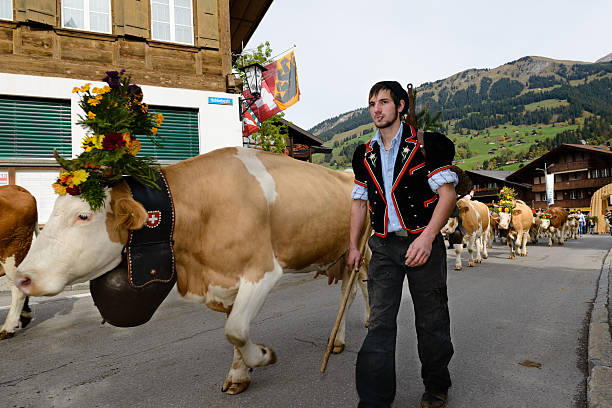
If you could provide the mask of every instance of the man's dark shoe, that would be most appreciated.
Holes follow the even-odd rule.
[[[442,393],[435,393],[425,392],[422,397],[420,401],[420,408],[445,408],[447,405],[448,392]]]

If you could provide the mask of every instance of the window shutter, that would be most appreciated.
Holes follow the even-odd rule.
[[[115,33],[118,35],[126,35],[144,38],[149,38],[149,28],[150,22],[148,2],[139,0],[123,0],[120,2],[116,2],[115,17]]]
[[[219,49],[218,3],[217,0],[197,0],[197,22],[198,26],[197,31],[198,46]]]
[[[55,26],[57,22],[56,20],[57,12],[57,5],[56,0],[16,0],[16,7],[17,11],[16,16],[16,20],[21,21],[30,21]]]
[[[149,112],[153,114],[158,113],[163,114],[164,118],[162,125],[157,134],[165,139],[162,143],[163,147],[158,147],[151,142],[147,136],[138,136],[138,139],[141,143],[141,149],[138,155],[147,156],[152,156],[159,160],[170,161],[178,161],[197,156],[199,152],[198,110],[185,108],[157,107],[149,106]]]
[[[72,148],[70,106],[70,101],[4,96],[0,96],[0,158],[33,158],[52,159],[54,147],[62,157],[70,157]]]

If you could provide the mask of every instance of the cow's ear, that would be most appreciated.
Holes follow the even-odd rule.
[[[469,208],[467,206],[459,208],[459,214],[463,214],[468,211]]]
[[[518,215],[521,214],[522,211],[519,209],[515,209],[513,212],[513,213]]]
[[[136,230],[142,228],[147,218],[147,213],[142,204],[131,198],[120,198],[113,203],[113,211],[117,225],[121,225],[130,230]]]

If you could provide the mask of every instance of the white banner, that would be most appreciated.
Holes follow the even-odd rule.
[[[548,205],[553,205],[554,203],[554,174],[547,174],[546,177],[546,196]]]
[[[9,183],[9,179],[8,172],[6,171],[0,171],[0,185],[8,185]]]

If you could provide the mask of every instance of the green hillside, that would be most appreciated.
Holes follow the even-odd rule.
[[[590,144],[604,144],[611,140],[612,106],[612,62],[590,63],[554,60],[541,57],[525,57],[493,69],[470,69],[438,81],[421,85],[417,90],[417,111],[426,106],[432,114],[440,111],[441,130],[455,141],[457,165],[465,169],[515,169],[562,143],[579,143],[583,140]],[[310,130],[334,150],[330,155],[315,155],[315,162],[334,167],[348,167],[356,145],[372,138],[374,130],[367,107],[322,121]]]

